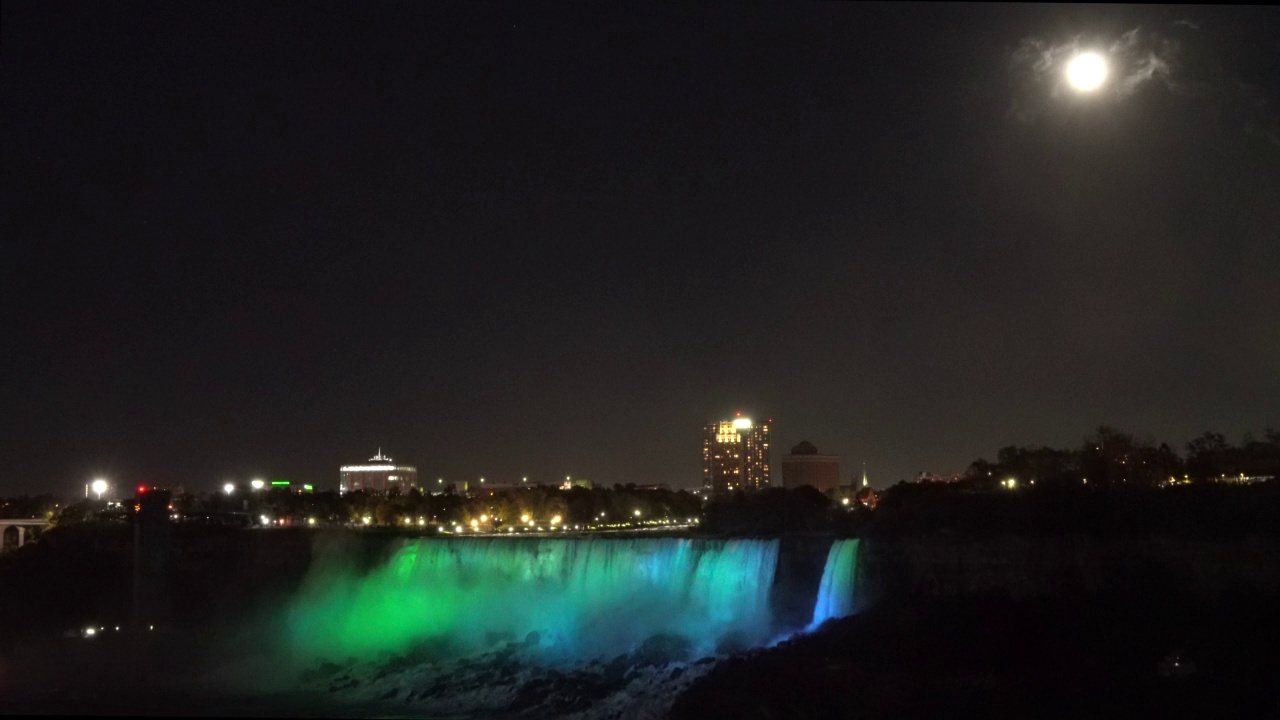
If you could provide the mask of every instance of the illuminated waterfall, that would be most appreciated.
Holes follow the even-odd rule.
[[[441,641],[460,652],[480,648],[496,639],[523,641],[530,631],[539,633],[540,644],[563,656],[583,658],[627,651],[656,635],[678,635],[688,640],[695,652],[710,653],[726,638],[753,644],[765,641],[770,622],[768,599],[777,564],[778,540],[701,540],[665,539],[428,539],[404,542],[383,564],[364,574],[345,570],[321,559],[312,569],[298,597],[288,609],[287,623],[292,649],[309,657],[372,657],[385,652],[400,652],[424,642]]]
[[[829,550],[814,610],[813,620],[810,627],[814,628],[829,619],[847,616],[854,612],[855,577],[857,569],[857,558],[859,539],[836,540]]]

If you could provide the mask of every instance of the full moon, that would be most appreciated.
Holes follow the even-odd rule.
[[[1098,89],[1106,80],[1108,73],[1107,64],[1103,57],[1096,53],[1088,52],[1076,55],[1067,63],[1066,76],[1069,84],[1077,91],[1088,92]]]

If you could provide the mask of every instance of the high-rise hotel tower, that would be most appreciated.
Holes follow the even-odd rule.
[[[712,422],[706,425],[704,430],[703,485],[708,495],[721,495],[739,490],[750,491],[769,487],[771,480],[770,457],[770,421],[758,424],[738,413],[733,419]]]

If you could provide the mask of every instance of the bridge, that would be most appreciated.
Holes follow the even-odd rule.
[[[6,541],[10,528],[16,528],[16,544],[13,549],[19,548],[24,545],[26,537],[26,532],[28,527],[43,527],[48,525],[48,521],[43,519],[16,519],[0,518],[0,553],[8,549]]]

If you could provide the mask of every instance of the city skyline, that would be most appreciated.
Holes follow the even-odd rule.
[[[373,471],[376,475],[382,471],[407,471],[412,477],[407,486],[420,488],[427,493],[435,490],[435,484],[478,483],[486,479],[491,485],[559,485],[574,473],[563,476],[554,470],[532,474],[524,472],[508,475],[474,471],[448,475],[437,472],[423,472],[420,480],[416,460],[396,461],[379,445],[376,454],[362,462],[345,462],[339,467],[334,479],[323,477],[304,477],[279,467],[268,470],[242,470],[219,476],[207,473],[198,477],[168,478],[155,479],[120,476],[99,472],[93,474],[93,482],[104,482],[117,492],[128,489],[139,483],[161,486],[189,483],[195,492],[213,492],[223,488],[229,483],[246,485],[256,479],[264,483],[287,480],[296,483],[309,480],[322,490],[332,489],[343,493],[355,488],[345,489],[343,478],[352,472]],[[595,479],[580,473],[579,478],[610,486],[614,484],[669,484],[673,489],[697,490],[706,488],[706,463],[704,458],[701,475],[694,479],[684,478],[660,480],[644,483],[636,480],[616,481],[607,478]],[[775,473],[770,460],[766,465],[767,483],[761,487],[783,487],[781,476]],[[857,485],[861,480],[857,477],[840,475],[840,485]],[[703,426],[704,437],[708,429],[731,421],[714,421]],[[89,492],[90,480],[83,482],[85,494]],[[769,418],[763,425],[772,429],[773,419]],[[53,488],[40,488],[36,492],[52,492]],[[741,421],[744,413],[737,411],[733,414]],[[56,491],[65,492],[64,488],[58,487]]]
[[[808,440],[884,485],[922,473],[952,474],[1006,444],[1068,446],[1103,424],[1180,443],[1213,429],[1235,439],[1280,423],[1280,315],[1271,290],[1280,271],[1280,79],[1273,52],[1280,11],[1270,7],[833,5],[718,8],[455,6],[201,6],[165,12],[4,2],[0,72],[0,336],[8,350],[0,361],[0,495],[79,491],[91,478],[217,488],[229,478],[284,477],[335,488],[334,470],[380,445],[418,468],[422,477],[587,478],[604,482],[699,485],[697,427],[736,411],[775,419],[778,449]],[[1080,49],[1094,60],[1075,71],[1066,62]]]

